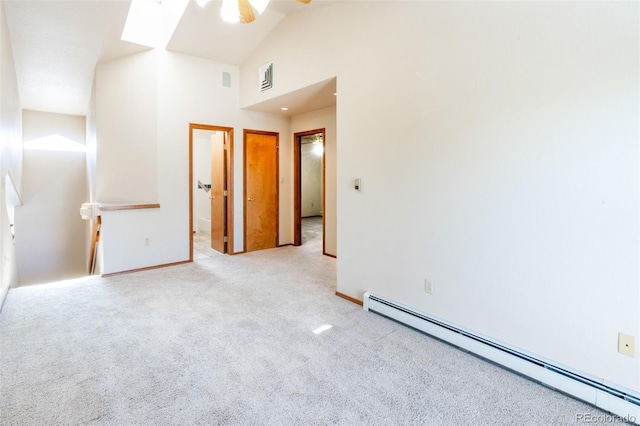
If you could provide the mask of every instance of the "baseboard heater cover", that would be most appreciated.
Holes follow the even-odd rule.
[[[374,312],[399,322],[524,375],[551,387],[616,415],[629,422],[636,423],[640,421],[640,395],[628,389],[619,387],[590,376],[556,365],[549,361],[458,327],[382,297],[366,292],[363,299],[363,310]]]

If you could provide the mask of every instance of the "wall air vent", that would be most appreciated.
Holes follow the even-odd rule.
[[[231,86],[231,74],[228,72],[224,72],[223,70],[222,75],[222,86],[225,87],[230,88]]]

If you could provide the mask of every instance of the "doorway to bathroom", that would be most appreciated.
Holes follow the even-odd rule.
[[[317,129],[294,134],[294,245],[299,246],[307,244],[318,244],[318,250],[321,254],[325,254],[325,230],[324,215],[325,193],[325,170],[324,161],[325,139],[325,129]]]
[[[190,123],[189,128],[189,209],[190,261],[200,257],[226,253],[233,254],[233,196],[232,186],[233,128],[218,126]]]

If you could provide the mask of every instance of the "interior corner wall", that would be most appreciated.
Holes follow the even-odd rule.
[[[189,123],[207,124],[234,128],[232,169],[233,173],[234,230],[233,234],[234,252],[243,252],[244,211],[243,170],[243,129],[250,129],[277,132],[280,136],[280,191],[280,229],[279,236],[280,244],[292,243],[292,165],[286,160],[292,151],[289,119],[285,117],[241,110],[239,106],[239,76],[238,67],[173,52],[163,51],[160,56],[159,79],[159,137],[158,142],[160,175],[159,180],[160,197],[172,200],[171,206],[173,219],[172,229],[174,241],[183,241],[186,255],[188,250],[189,201],[188,196],[188,129]],[[222,82],[222,72],[231,73],[231,87],[223,87]]]
[[[15,245],[18,271],[21,285],[35,284],[79,277],[86,275],[86,241],[87,227],[79,212],[81,204],[87,202],[89,198],[87,189],[85,152],[77,152],[38,150],[24,150],[24,160],[22,205],[15,210]],[[25,142],[53,135],[59,135],[80,144],[84,144],[86,127],[84,116],[75,116],[32,111],[23,111],[23,137]]]
[[[159,136],[158,140],[159,162],[159,188],[161,200],[170,200],[170,211],[166,219],[170,225],[172,240],[179,244],[180,252],[183,259],[189,259],[189,189],[192,184],[189,180],[189,124],[194,123],[234,128],[234,157],[231,161],[234,169],[234,189],[239,192],[242,188],[242,128],[240,124],[238,101],[238,76],[237,67],[213,61],[168,51],[163,51],[161,55],[159,70]],[[235,196],[234,201],[234,251],[242,251],[242,196]],[[222,72],[231,74],[231,87],[223,87],[222,82]]]
[[[13,55],[8,32],[4,10],[4,0],[0,4],[0,183],[0,308],[9,289],[17,285],[19,281],[16,262],[15,250],[10,229],[11,225],[7,211],[6,196],[6,174],[10,175],[18,191],[22,190],[22,115]]]
[[[158,192],[158,62],[157,51],[150,50],[101,63],[96,66],[95,83],[95,125],[96,129],[95,154],[95,187],[94,202],[101,204],[113,204],[136,205],[161,203]],[[102,212],[99,271],[104,274],[136,269],[173,262],[166,254],[172,244],[164,240],[162,231],[162,212],[157,209]],[[148,238],[151,245],[144,245]]]
[[[617,352],[618,332],[640,337],[640,230],[640,158],[638,136],[639,96],[639,3],[630,2],[346,2],[287,16],[241,68],[241,78],[251,87],[259,65],[274,61],[274,97],[335,75],[338,79],[337,213],[338,223],[337,290],[358,299],[368,290],[470,330],[615,385],[640,392],[640,362]],[[267,100],[249,89],[240,93],[243,106]],[[364,189],[355,192],[350,182],[361,177]],[[313,61],[300,61],[300,51],[312,52]],[[433,283],[433,294],[424,293],[425,278]]]
[[[324,159],[325,179],[325,197],[323,209],[324,213],[325,238],[324,241],[325,252],[330,255],[337,256],[337,211],[336,186],[337,144],[336,107],[330,107],[291,117],[291,131],[294,133],[323,128],[325,129],[325,155]]]
[[[95,203],[96,187],[97,142],[96,127],[96,99],[95,74],[94,77],[87,111],[86,122],[86,178],[88,190],[88,197],[87,202]],[[93,218],[89,220],[86,220],[85,265],[89,265],[91,258],[92,242],[94,237],[93,234],[97,219]],[[102,257],[95,254],[94,272],[102,270]],[[98,242],[97,248],[100,247]]]
[[[90,202],[96,202],[96,187],[97,143],[96,114],[96,91],[95,78],[94,78],[86,119],[86,145],[87,177]]]
[[[234,128],[233,188],[234,192],[234,252],[243,252],[243,128],[279,132],[281,141],[280,158],[280,244],[292,243],[292,165],[284,159],[292,154],[289,118],[241,110],[239,106],[238,67],[169,51],[152,51],[97,65],[96,81],[97,163],[97,202],[126,202],[125,197],[115,196],[108,199],[101,198],[106,189],[115,189],[113,177],[105,173],[122,174],[122,182],[135,180],[142,173],[141,180],[150,182],[147,192],[156,191],[160,209],[145,209],[134,211],[103,212],[102,239],[102,273],[107,274],[185,261],[189,261],[189,123],[196,123]],[[146,99],[139,100],[130,94],[136,79],[143,77],[153,82]],[[121,140],[104,139],[105,127],[120,126],[127,134],[127,145]],[[134,158],[150,158],[140,172],[131,165]],[[132,136],[138,134],[136,127],[154,129],[146,132],[144,141]],[[223,87],[222,72],[231,73],[231,87]],[[104,96],[106,88],[120,95]],[[135,202],[152,201],[136,198],[140,194],[137,190]],[[108,143],[115,143],[118,147],[108,147]],[[113,129],[106,129],[107,134],[113,134]],[[150,245],[143,244],[148,238]]]

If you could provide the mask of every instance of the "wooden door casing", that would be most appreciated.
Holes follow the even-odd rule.
[[[325,155],[326,133],[325,128],[307,131],[294,133],[294,159],[293,166],[294,174],[293,178],[294,188],[294,240],[293,245],[298,246],[302,245],[302,137],[305,136],[320,134],[322,139],[322,174],[321,178],[322,194],[322,253],[326,255],[325,244],[325,214],[326,192],[326,166]]]
[[[189,172],[188,177],[189,211],[189,261],[193,261],[194,249],[194,219],[193,215],[194,209],[194,183],[193,179],[194,165],[194,133],[201,130],[212,132],[220,132],[224,133],[226,147],[224,152],[225,158],[225,187],[227,192],[225,217],[226,217],[225,227],[226,231],[226,253],[231,254],[235,254],[234,241],[234,187],[233,183],[234,169],[232,160],[234,151],[234,129],[231,127],[218,126],[206,124],[189,123],[189,152],[188,159],[189,163],[188,168]]]

